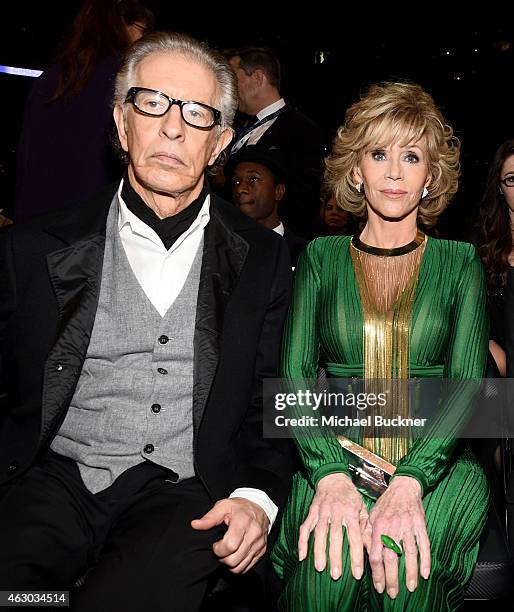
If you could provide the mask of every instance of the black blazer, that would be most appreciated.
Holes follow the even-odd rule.
[[[308,238],[312,237],[314,225],[319,211],[319,191],[321,178],[323,150],[321,132],[317,125],[304,114],[287,104],[275,120],[258,141],[258,145],[266,148],[277,147],[286,167],[288,174],[286,182],[287,186],[286,194],[279,208],[279,216],[292,231],[301,236]]]
[[[286,245],[280,237],[262,227],[216,196],[211,196],[210,223],[206,226],[194,337],[194,378],[193,399],[194,457],[196,472],[214,501],[226,497],[237,487],[245,486],[263,489],[279,507],[285,502],[291,469],[288,441],[263,438],[261,380],[276,375],[282,327],[289,301],[291,273]],[[0,235],[0,332],[3,372],[8,388],[1,407],[0,442],[0,483],[18,477],[33,463],[38,453],[48,447],[64,419],[84,361],[97,309],[105,238],[105,222],[115,187],[110,187],[92,200],[16,226]]]
[[[283,237],[287,245],[289,251],[291,262],[293,269],[295,269],[300,255],[303,250],[308,244],[308,240],[297,236],[284,225],[284,235]]]

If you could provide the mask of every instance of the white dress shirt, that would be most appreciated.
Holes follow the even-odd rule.
[[[118,225],[121,241],[130,265],[142,289],[161,316],[165,314],[180,292],[186,280],[198,249],[203,240],[204,230],[210,219],[210,195],[207,196],[197,217],[186,231],[180,235],[168,251],[156,232],[129,210],[121,196],[123,179],[118,191],[119,206]],[[270,521],[269,530],[277,516],[278,508],[264,491],[252,488],[243,487],[237,489],[230,494],[229,498],[238,497],[245,498],[258,504],[266,513]]]
[[[274,228],[273,227],[273,231],[277,233],[283,237],[285,232],[285,230],[284,226],[282,222],[280,222],[279,225]]]

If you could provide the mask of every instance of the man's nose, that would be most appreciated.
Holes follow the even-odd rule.
[[[234,194],[237,196],[248,193],[248,185],[246,181],[242,180],[238,184],[234,186]]]
[[[184,135],[185,127],[185,123],[182,118],[180,107],[176,104],[173,104],[165,115],[161,117],[161,122],[160,133],[171,139],[175,139]]]

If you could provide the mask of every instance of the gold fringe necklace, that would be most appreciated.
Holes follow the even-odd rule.
[[[399,381],[406,381],[409,376],[409,358],[411,314],[417,286],[420,266],[426,243],[425,234],[418,229],[415,239],[406,246],[393,249],[380,249],[365,245],[355,235],[352,239],[350,250],[363,308],[363,340],[365,392],[377,394],[388,390],[387,406],[370,408],[372,426],[365,428],[362,445],[366,448],[395,464],[405,455],[411,444],[409,427],[385,427],[375,428],[375,414],[379,414],[385,418],[409,416],[409,396],[407,384]],[[398,379],[399,383],[391,384],[391,379]]]

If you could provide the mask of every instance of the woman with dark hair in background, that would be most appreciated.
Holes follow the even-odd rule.
[[[337,202],[337,200],[329,186],[325,183],[321,185],[320,194],[320,200],[321,204],[319,218],[319,232],[316,234],[320,236],[337,235],[351,235],[355,232],[357,224],[355,219],[349,211],[343,209]]]
[[[62,41],[55,61],[36,81],[27,99],[18,153],[18,169],[16,195],[15,220],[22,221],[40,213],[82,200],[116,179],[122,173],[113,152],[110,136],[113,125],[111,103],[115,77],[125,50],[148,30],[153,28],[154,20],[153,14],[137,0],[85,0],[80,11]]]
[[[497,150],[490,167],[486,187],[480,208],[480,242],[479,253],[486,271],[488,290],[488,300],[490,316],[490,334],[489,349],[501,376],[506,376],[505,340],[504,333],[505,301],[505,288],[508,272],[514,264],[514,248],[512,235],[514,224],[514,140],[506,140]]]

